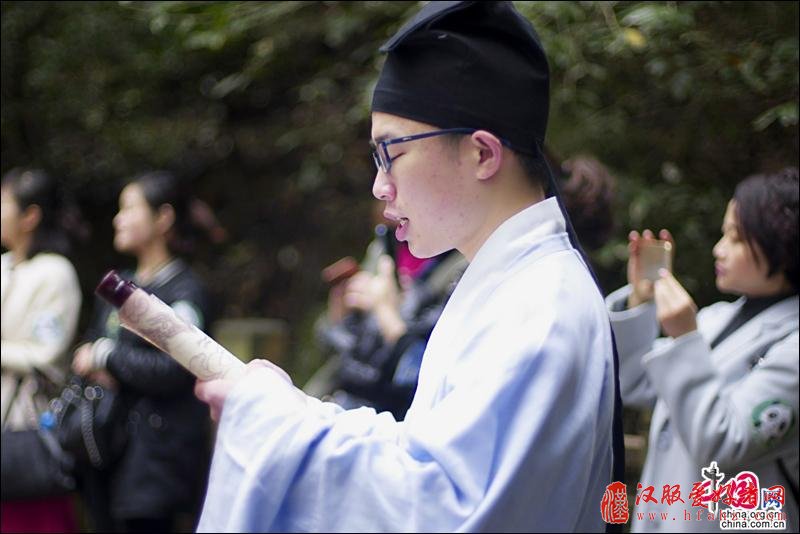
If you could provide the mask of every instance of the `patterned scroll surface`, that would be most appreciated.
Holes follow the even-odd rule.
[[[203,380],[222,378],[232,371],[238,370],[243,367],[243,363],[197,328],[180,319],[171,308],[157,298],[142,291],[137,289],[120,310],[120,318],[126,326],[171,356],[194,375]]]

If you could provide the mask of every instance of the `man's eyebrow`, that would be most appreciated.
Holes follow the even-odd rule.
[[[383,134],[373,139],[374,143],[379,143],[383,141],[395,137],[390,134]]]

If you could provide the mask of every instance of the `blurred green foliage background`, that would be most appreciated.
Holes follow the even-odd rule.
[[[301,382],[315,366],[310,324],[324,306],[326,291],[319,274],[322,267],[345,255],[360,257],[373,232],[371,222],[373,166],[368,153],[370,94],[383,58],[376,50],[421,4],[417,2],[6,2],[2,2],[2,172],[17,166],[40,166],[63,178],[93,225],[93,239],[77,251],[76,261],[87,297],[104,270],[132,263],[111,250],[111,225],[122,180],[147,168],[167,168],[190,179],[197,196],[212,206],[229,235],[226,242],[202,246],[193,261],[215,292],[224,317],[263,316],[287,319],[292,329],[290,369]],[[552,66],[552,96],[548,145],[561,158],[588,152],[606,163],[618,180],[616,236],[593,256],[607,291],[623,283],[628,229],[669,227],[677,240],[676,274],[701,306],[721,298],[714,287],[711,248],[718,237],[724,207],[737,181],[752,173],[798,163],[798,2],[515,2],[538,30]]]

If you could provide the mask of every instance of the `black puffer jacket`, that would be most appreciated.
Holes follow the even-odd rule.
[[[117,311],[99,300],[87,338],[89,342],[104,336],[116,341],[105,367],[119,382],[121,395],[129,408],[126,416],[127,446],[120,460],[108,470],[87,475],[87,501],[98,528],[104,528],[106,522],[142,518],[170,518],[181,512],[195,513],[204,493],[210,457],[211,442],[208,409],[193,395],[194,377],[171,358],[138,336],[119,326]],[[210,307],[204,287],[184,262],[175,260],[159,271],[152,282],[142,288],[158,297],[204,331],[210,323]],[[103,518],[104,508],[111,514]]]

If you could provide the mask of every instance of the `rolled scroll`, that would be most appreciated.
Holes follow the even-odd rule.
[[[105,275],[96,289],[95,293],[119,309],[119,318],[122,326],[138,335],[169,355],[199,379],[208,380],[223,378],[234,378],[244,371],[244,363],[199,329],[178,316],[172,308],[156,297],[147,293],[132,282],[122,279],[117,272],[112,270]]]

